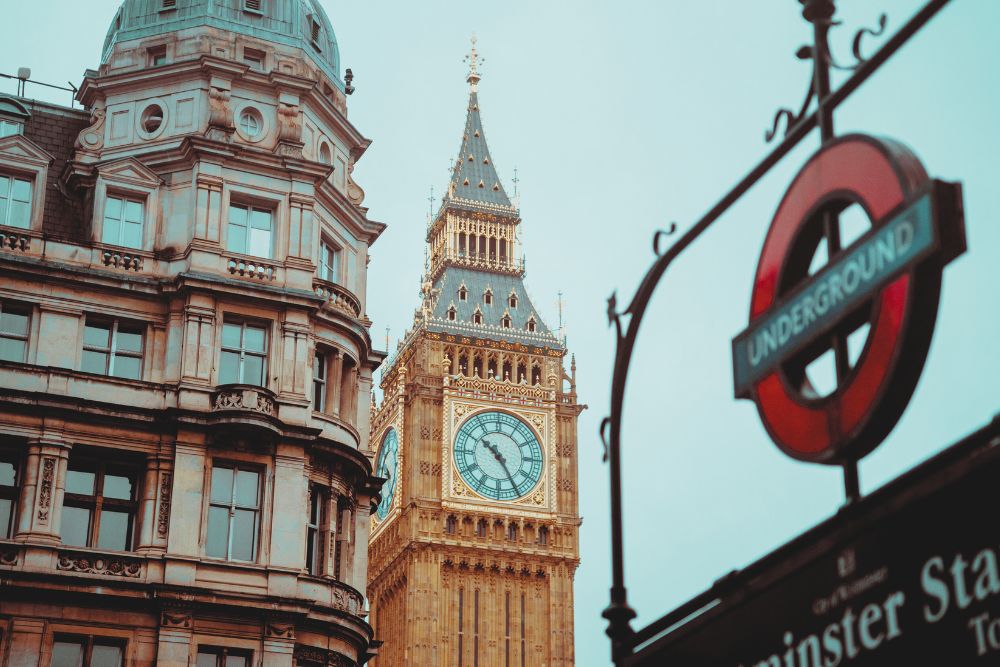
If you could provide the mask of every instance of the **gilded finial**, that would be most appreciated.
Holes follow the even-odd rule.
[[[478,40],[474,32],[471,38],[471,49],[468,55],[465,56],[463,60],[469,64],[469,73],[467,77],[467,81],[470,85],[471,91],[476,92],[478,83],[481,77],[478,72],[478,66],[484,62],[483,58],[479,56],[476,46]]]

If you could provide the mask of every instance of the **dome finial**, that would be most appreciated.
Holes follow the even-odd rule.
[[[469,73],[467,77],[467,81],[470,85],[471,91],[476,93],[478,82],[481,78],[478,72],[478,66],[484,62],[484,59],[479,56],[476,46],[478,40],[474,32],[471,37],[471,49],[468,55],[465,56],[463,60],[469,63]]]

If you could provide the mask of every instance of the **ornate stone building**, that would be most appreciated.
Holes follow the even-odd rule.
[[[316,0],[125,0],[112,21],[99,70],[88,72],[77,96],[86,113],[22,98],[0,98],[0,665],[56,667],[213,667],[359,665],[375,650],[364,599],[370,507],[378,491],[368,439],[372,372],[385,356],[373,350],[364,306],[368,249],[385,227],[367,218],[362,191],[349,175],[369,143],[346,118],[351,76],[341,79],[338,48],[330,22]]]
[[[423,301],[395,357],[386,364],[381,383],[385,398],[372,419],[372,442],[378,444],[376,475],[387,479],[378,509],[371,521],[369,595],[376,636],[383,640],[377,667],[539,667],[573,665],[573,577],[578,564],[577,419],[584,406],[577,404],[574,363],[571,376],[563,370],[564,345],[546,326],[525,291],[517,237],[520,214],[500,183],[483,133],[477,89],[477,55],[472,48],[468,113],[461,148],[445,198],[428,228],[429,264],[422,291]]]

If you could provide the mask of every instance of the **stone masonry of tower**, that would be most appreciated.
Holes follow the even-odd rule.
[[[428,228],[429,264],[414,322],[382,374],[383,403],[373,410],[371,440],[378,452],[375,475],[386,479],[379,509],[372,517],[368,593],[375,636],[384,642],[373,664],[379,667],[541,667],[573,665],[573,578],[579,564],[577,462],[577,418],[585,406],[577,403],[574,362],[569,376],[563,369],[564,345],[545,325],[525,291],[523,261],[517,261],[520,213],[505,193],[489,154],[480,116],[476,51],[472,47],[468,114],[460,151],[446,196]]]
[[[0,97],[0,665],[15,667],[307,667],[363,665],[377,650],[365,607],[369,514],[379,489],[369,445],[371,375],[385,356],[371,346],[365,292],[368,251],[385,227],[369,218],[351,171],[370,143],[347,119],[346,94],[333,27],[316,0],[125,0],[112,19],[99,71],[88,71],[77,96],[85,112],[19,97]]]

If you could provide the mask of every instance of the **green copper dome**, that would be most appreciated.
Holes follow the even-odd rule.
[[[124,0],[113,20],[106,37],[101,61],[106,64],[116,43],[199,27],[209,27],[246,35],[258,39],[300,48],[313,61],[343,90],[340,74],[340,56],[333,27],[318,0]]]

